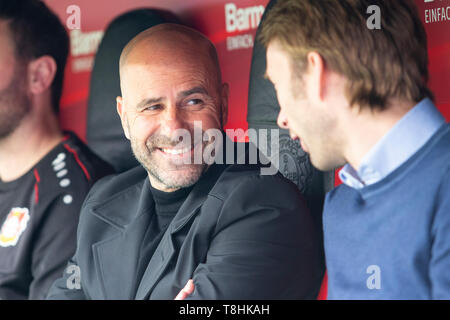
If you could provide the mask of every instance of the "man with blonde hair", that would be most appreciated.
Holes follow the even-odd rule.
[[[326,198],[323,221],[326,261],[329,279],[329,299],[450,299],[450,160],[450,127],[433,103],[433,95],[427,87],[428,65],[426,34],[413,1],[351,0],[347,1],[281,0],[270,11],[262,27],[261,40],[267,47],[267,75],[275,86],[281,109],[278,119],[279,126],[290,130],[293,139],[299,139],[304,150],[309,153],[313,165],[322,170],[330,170],[345,165],[339,174],[344,184],[331,191]],[[366,12],[375,12],[374,18],[380,19],[380,29],[371,29],[367,20],[372,16]]]

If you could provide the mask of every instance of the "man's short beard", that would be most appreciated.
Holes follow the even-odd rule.
[[[168,142],[168,139],[164,139],[164,137],[158,136],[154,138],[151,137],[143,148],[139,145],[135,139],[131,135],[130,140],[133,153],[138,162],[145,168],[149,175],[166,188],[166,189],[175,190],[183,188],[187,188],[197,183],[197,182],[209,166],[205,163],[199,164],[185,164],[175,165],[175,168],[189,168],[188,175],[175,175],[166,169],[160,167],[157,162],[153,160],[153,155],[156,150],[152,145],[158,145],[158,141],[162,140],[167,142],[161,144],[165,146],[173,145],[174,146],[177,144]]]
[[[25,90],[26,76],[25,71],[20,68],[16,72],[9,86],[0,92],[0,140],[4,139],[11,135],[19,126],[23,119],[24,119],[31,109],[30,102]]]
[[[150,162],[150,166],[145,164],[141,163],[150,175],[157,180],[160,184],[164,185],[166,189],[172,190],[176,190],[190,187],[196,184],[197,182],[206,170],[209,165],[203,164],[193,164],[189,165],[193,168],[191,175],[187,177],[178,177],[175,179],[168,177],[165,171]]]

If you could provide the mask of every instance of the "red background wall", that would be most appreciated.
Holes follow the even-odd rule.
[[[427,32],[428,40],[430,82],[429,83],[430,87],[435,94],[437,105],[444,114],[447,120],[450,121],[450,0],[427,0],[430,2],[425,2],[425,0],[415,0],[418,7]],[[438,22],[433,19],[433,13],[437,13],[438,9],[446,11],[445,18],[441,16]]]

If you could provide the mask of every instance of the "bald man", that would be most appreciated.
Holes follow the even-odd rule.
[[[216,51],[211,42],[196,31],[179,25],[163,24],[143,32],[129,43],[121,55],[120,68],[122,96],[117,98],[117,109],[121,119],[125,136],[130,140],[133,151],[141,166],[123,174],[105,179],[96,184],[87,199],[81,213],[76,254],[71,260],[62,278],[55,282],[49,294],[49,299],[174,299],[188,282],[190,290],[182,296],[188,299],[290,299],[315,298],[319,288],[323,268],[320,264],[317,239],[311,217],[297,188],[280,174],[261,175],[261,165],[223,163],[227,157],[225,145],[229,144],[222,131],[227,118],[228,85],[222,83]]]

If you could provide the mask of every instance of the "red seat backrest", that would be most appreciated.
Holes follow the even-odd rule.
[[[324,276],[319,293],[317,299],[318,300],[327,300],[327,296],[328,280],[327,272],[325,272]]]

